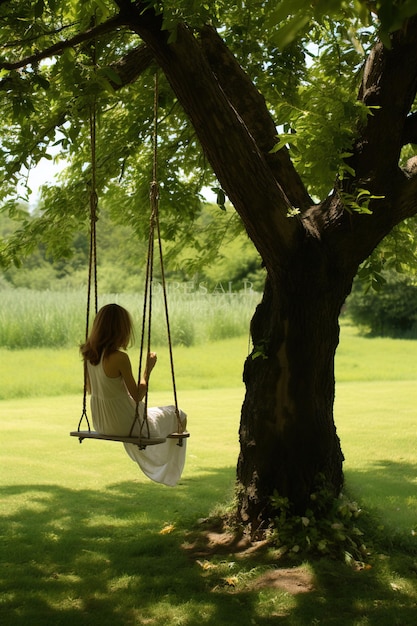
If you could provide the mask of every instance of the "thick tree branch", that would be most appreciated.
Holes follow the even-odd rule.
[[[123,21],[119,14],[102,23],[74,36],[74,37],[61,41],[45,49],[14,62],[0,61],[0,69],[14,70],[19,69],[28,65],[35,64],[46,58],[59,54],[68,48],[73,47],[83,42],[88,41],[94,38],[111,31],[120,26],[123,25]]]
[[[274,122],[266,106],[265,100],[216,31],[212,28],[207,26],[201,32],[202,45],[206,56],[222,88],[233,106],[238,112],[263,154],[271,169],[272,173],[283,189],[293,206],[302,209],[308,208],[313,202],[294,167],[290,159],[288,151],[285,147],[276,152],[271,153],[272,148],[276,145],[278,133]]]
[[[361,263],[395,225],[405,218],[417,214],[417,196],[413,197],[409,190],[414,188],[414,181],[399,168],[400,152],[406,137],[411,138],[415,121],[406,121],[416,94],[417,84],[417,17],[413,17],[405,25],[403,29],[392,34],[392,47],[388,50],[380,43],[376,44],[366,61],[359,99],[371,109],[365,124],[359,130],[359,134],[353,150],[353,155],[348,161],[355,174],[341,182],[341,197],[337,191],[323,202],[319,209],[308,216],[318,230],[324,234],[323,240],[333,249],[332,253],[344,267]],[[370,201],[369,208],[373,214],[366,215],[350,210],[348,204],[344,205],[347,194],[354,198],[363,187],[371,193],[381,198]]]
[[[116,90],[123,88],[123,87],[136,81],[139,76],[147,69],[149,68],[154,60],[153,54],[146,44],[142,44],[130,51],[119,61],[109,66],[119,75],[120,82],[111,81],[112,87]]]
[[[366,126],[361,129],[361,135],[355,147],[355,154],[352,161],[358,178],[365,180],[373,176],[373,172],[379,171],[377,184],[381,184],[398,166],[399,155],[404,141],[404,134],[407,122],[407,116],[416,96],[417,84],[417,15],[404,24],[404,28],[392,34],[392,46],[389,50],[379,43],[375,46],[366,63],[359,98],[366,106],[371,107],[371,112],[368,116]]]
[[[168,33],[161,31],[162,20],[150,10],[143,10],[141,3],[132,4],[118,0],[130,27],[148,44],[171,85],[175,94],[189,117],[204,150],[222,186],[245,224],[247,232],[262,255],[271,261],[271,271],[275,272],[290,261],[289,253],[294,243],[293,238],[299,231],[297,223],[286,216],[290,204],[285,194],[273,176],[263,155],[243,122],[221,88],[192,32],[183,24],[179,24],[175,42],[168,45]]]

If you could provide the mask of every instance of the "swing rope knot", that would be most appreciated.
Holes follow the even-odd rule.
[[[159,186],[157,181],[153,180],[150,184],[150,199],[154,206],[159,199]]]

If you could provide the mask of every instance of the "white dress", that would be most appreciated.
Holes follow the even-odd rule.
[[[87,365],[91,391],[91,413],[94,429],[98,432],[109,435],[129,436],[135,414],[136,404],[128,393],[122,377],[112,378],[106,375],[101,361],[96,367],[87,361]],[[136,444],[124,443],[125,448],[130,457],[138,464],[145,475],[154,481],[170,486],[174,486],[180,478],[185,464],[186,439],[182,439],[183,445],[178,447],[176,439],[167,439],[164,443],[148,446],[142,451]],[[178,430],[177,416],[174,405],[161,407],[148,407],[148,421],[150,437],[164,437]],[[131,435],[136,436],[140,435],[140,426],[137,420]],[[143,418],[144,402],[139,402],[139,417]],[[180,419],[183,424],[186,419],[186,414],[180,410]],[[146,425],[141,436],[148,437]]]

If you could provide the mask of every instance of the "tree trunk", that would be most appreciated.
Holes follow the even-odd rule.
[[[290,272],[275,282],[268,278],[263,298],[252,320],[251,330],[254,349],[247,359],[244,371],[246,394],[242,410],[240,433],[241,449],[237,468],[238,486],[238,512],[241,520],[254,531],[268,523],[274,514],[271,498],[274,492],[289,499],[295,513],[302,514],[311,503],[310,496],[318,483],[327,487],[337,497],[343,484],[342,464],[343,458],[333,419],[334,389],[334,358],[339,339],[338,315],[352,283],[328,271],[328,264],[313,245],[307,259],[305,249],[299,262],[294,262]]]
[[[333,418],[335,386],[334,359],[339,339],[338,317],[359,265],[395,224],[417,210],[416,196],[417,178],[409,179],[397,166],[407,110],[414,97],[417,80],[417,28],[392,36],[392,50],[379,48],[367,63],[363,88],[363,101],[376,107],[361,131],[349,161],[351,177],[337,182],[334,191],[319,204],[314,206],[285,149],[271,154],[277,132],[264,100],[213,29],[205,28],[199,35],[184,24],[178,25],[174,42],[168,42],[168,32],[162,30],[162,17],[138,2],[116,0],[126,21],[148,45],[187,115],[219,181],[235,208],[264,262],[268,277],[263,298],[254,315],[251,328],[254,350],[245,363],[244,374],[246,394],[242,410],[240,433],[241,449],[237,468],[238,516],[253,532],[266,526],[274,518],[273,493],[287,498],[294,512],[302,515],[311,502],[310,497],[318,485],[337,497],[343,484],[342,453]],[[382,198],[370,203],[371,214],[364,216],[343,207],[341,191],[354,196],[363,186]],[[414,68],[396,82],[396,106],[391,106],[391,82],[395,79],[397,64]],[[395,133],[381,133],[377,121],[380,111],[384,114],[382,129],[395,127]],[[287,212],[294,207],[300,210],[300,216],[289,218]],[[389,167],[386,153],[392,154]]]

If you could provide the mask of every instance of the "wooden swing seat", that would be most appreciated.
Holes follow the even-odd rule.
[[[167,434],[167,438],[172,439],[181,439],[188,438],[190,437],[190,433],[186,431],[185,431],[181,433],[179,432],[172,433],[168,435]]]
[[[131,443],[137,445],[141,448],[144,448],[149,445],[157,445],[165,442],[167,438],[181,440],[190,436],[190,432],[176,433],[172,433],[166,437],[153,438],[139,437],[112,435],[108,435],[96,432],[97,431],[80,431],[71,431],[69,436],[77,437],[82,444],[83,439],[92,439],[113,441],[127,443]]]
[[[96,432],[97,431],[71,431],[69,436],[77,437],[82,444],[83,439],[92,439],[112,441],[127,443],[131,443],[137,445],[141,448],[144,448],[149,445],[157,445],[165,442],[167,438],[157,438],[135,437],[130,436],[108,435]]]

